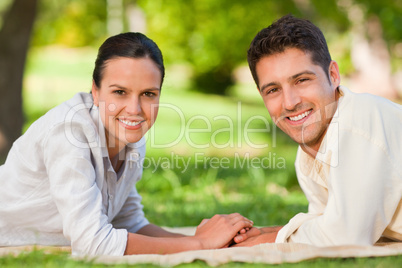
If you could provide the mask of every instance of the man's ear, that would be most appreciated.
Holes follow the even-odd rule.
[[[338,87],[340,84],[341,79],[340,78],[339,67],[336,61],[331,61],[330,65],[329,66],[329,77],[331,84],[334,88],[338,88]]]
[[[91,93],[94,101],[94,105],[99,107],[98,91],[99,90],[96,85],[94,81],[92,83],[92,88]]]

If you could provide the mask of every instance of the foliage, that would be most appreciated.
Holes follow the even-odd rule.
[[[250,0],[246,2],[241,0],[226,0],[218,1],[210,0],[198,1],[194,0],[186,1],[141,1],[137,3],[143,8],[148,17],[149,23],[148,27],[150,36],[155,39],[165,53],[168,62],[190,62],[194,70],[193,87],[207,93],[226,94],[229,87],[233,85],[233,71],[238,65],[246,60],[246,52],[251,41],[257,32],[268,25],[281,16],[290,13],[299,16],[305,15],[314,20],[325,20],[344,30],[346,22],[344,14],[337,8],[335,1],[313,1],[312,13],[309,8],[304,10],[296,5],[294,1],[289,0],[277,1],[268,1]]]
[[[325,1],[317,0],[306,1],[302,0],[263,1],[257,0],[244,1],[240,0],[223,0],[219,1],[209,0],[179,0],[175,1],[157,0],[150,1],[142,0],[122,0],[124,9],[136,4],[145,12],[147,23],[147,34],[159,44],[164,54],[166,62],[170,64],[183,63],[190,64],[192,71],[192,88],[202,92],[220,94],[227,94],[234,84],[233,71],[238,65],[244,63],[246,59],[246,52],[252,39],[258,31],[267,26],[283,15],[290,13],[311,20],[322,28],[329,41],[334,43],[353,27],[347,11],[359,4],[364,14],[364,19],[367,20],[374,16],[380,18],[385,38],[391,47],[391,51],[396,50],[396,46],[402,39],[402,5],[400,1],[387,0],[383,1],[367,0],[329,0]],[[90,0],[86,1],[74,0],[42,0],[33,38],[33,45],[63,44],[69,46],[78,46],[97,45],[104,40],[107,34],[107,0]],[[347,47],[341,50],[338,55],[345,63],[345,70],[350,70],[349,52]],[[127,30],[127,16],[121,19]]]
[[[35,31],[32,42],[33,46],[40,46],[52,44],[62,44],[66,46],[73,47],[85,46],[94,44],[98,45],[100,41],[106,37],[106,0],[88,0],[84,1],[78,0],[41,0],[38,17],[35,27]]]
[[[379,1],[375,0],[355,0],[355,2],[361,5],[363,9],[364,13],[364,19],[367,20],[371,17],[376,16],[381,22],[384,38],[391,46],[396,44],[402,41],[402,1],[386,0]]]

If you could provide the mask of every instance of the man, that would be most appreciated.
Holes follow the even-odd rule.
[[[355,94],[340,85],[340,76],[337,63],[331,59],[324,36],[320,30],[309,21],[287,15],[258,33],[252,42],[248,54],[248,61],[251,72],[271,117],[277,126],[299,144],[295,165],[299,183],[309,202],[308,213],[299,213],[283,227],[252,229],[234,239],[238,246],[251,246],[259,243],[274,242],[280,243],[293,242],[311,244],[317,246],[327,246],[351,244],[362,245],[372,245],[382,237],[402,242],[402,106],[382,98],[367,94]]]

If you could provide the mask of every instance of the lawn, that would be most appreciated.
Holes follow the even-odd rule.
[[[275,127],[256,91],[252,84],[237,85],[232,95],[227,97],[199,94],[186,88],[186,82],[176,68],[167,69],[167,75],[161,98],[161,105],[157,120],[153,128],[147,135],[147,154],[144,164],[143,179],[136,185],[143,198],[144,210],[148,219],[155,224],[172,227],[191,226],[197,225],[203,218],[208,218],[215,214],[238,212],[252,219],[257,226],[284,225],[295,213],[307,211],[307,201],[297,184],[294,163],[297,146]],[[96,52],[90,49],[75,50],[54,47],[45,49],[31,51],[25,79],[24,104],[27,121],[25,129],[36,119],[49,109],[69,98],[79,91],[89,91],[91,84],[91,73]],[[0,257],[0,267],[103,267],[105,266],[71,260],[64,254],[44,254],[41,250],[15,257]],[[401,267],[402,257],[343,259],[321,259],[294,264],[278,265],[282,267],[384,267]],[[232,263],[224,266],[229,267],[237,266],[258,267],[262,265]],[[206,267],[204,263],[196,262],[179,267]]]

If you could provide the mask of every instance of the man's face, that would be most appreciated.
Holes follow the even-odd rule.
[[[339,85],[340,81],[339,72],[336,62],[332,61],[328,71],[330,79],[327,74],[321,67],[313,63],[311,59],[311,55],[301,50],[294,48],[288,48],[283,52],[262,58],[256,65],[256,70],[259,81],[259,85],[260,93],[272,119],[277,125],[282,130],[301,146],[308,153],[314,157],[319,148],[328,126],[336,110],[338,94],[336,89]],[[312,149],[315,153],[311,153]]]

